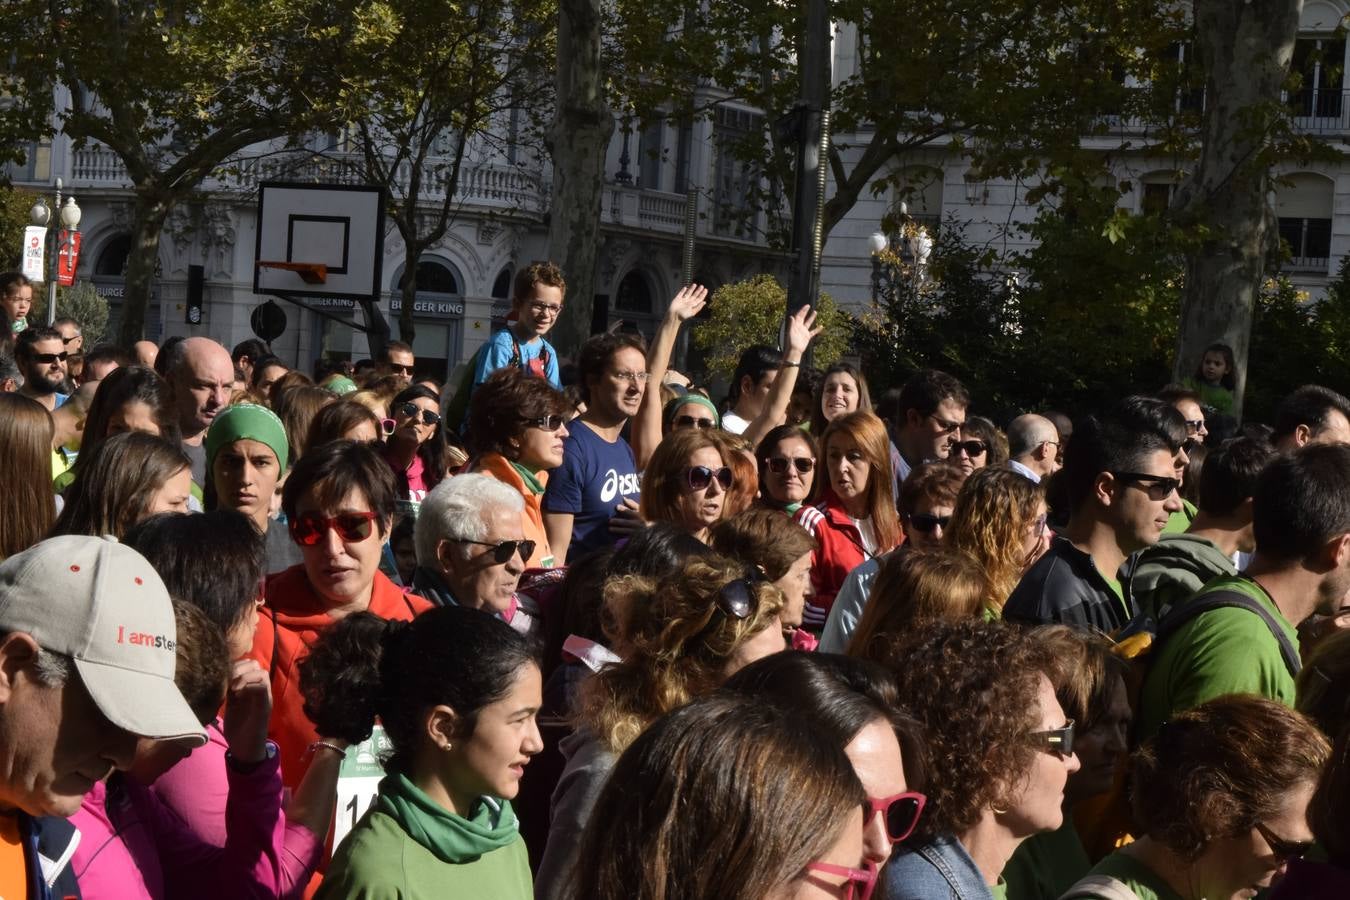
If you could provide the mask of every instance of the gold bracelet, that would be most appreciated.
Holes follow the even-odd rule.
[[[317,740],[309,744],[307,756],[312,756],[318,749],[322,748],[330,750],[345,758],[347,754],[347,750],[335,744],[321,740]]]

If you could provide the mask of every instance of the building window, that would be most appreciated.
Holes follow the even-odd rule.
[[[1175,185],[1167,183],[1144,183],[1141,204],[1141,211],[1147,215],[1163,215],[1169,208],[1175,189]]]
[[[1276,209],[1280,238],[1287,245],[1289,256],[1288,269],[1327,272],[1330,256],[1334,191],[1334,181],[1323,176],[1309,173],[1298,173],[1277,182]]]
[[[418,293],[428,293],[457,295],[461,293],[456,276],[448,267],[439,261],[422,259],[418,263],[416,269],[417,289]],[[400,275],[396,290],[401,291],[405,280],[404,275]]]
[[[1290,95],[1295,115],[1301,117],[1338,119],[1342,116],[1346,43],[1344,39],[1335,40],[1327,38],[1298,38],[1290,70],[1302,75],[1300,88]]]
[[[509,265],[499,273],[494,282],[491,295],[495,299],[510,299],[510,295],[512,286],[512,273]]]
[[[645,316],[652,313],[653,300],[650,286],[646,278],[637,270],[629,272],[621,281],[616,292],[615,311],[632,313]]]
[[[639,138],[638,157],[639,172],[638,177],[638,186],[643,189],[658,191],[662,189],[662,174],[664,158],[664,148],[665,118],[657,118],[643,129]]]
[[[1324,271],[1328,268],[1330,253],[1331,227],[1332,223],[1330,218],[1289,218],[1281,217],[1278,221],[1281,240],[1289,246],[1291,257],[1288,265],[1294,269],[1303,269]]]
[[[755,166],[738,157],[737,147],[763,133],[763,116],[722,106],[717,109],[713,125],[714,165],[713,181],[714,205],[713,233],[720,236],[751,237],[757,232],[755,196],[759,186],[759,174]]]

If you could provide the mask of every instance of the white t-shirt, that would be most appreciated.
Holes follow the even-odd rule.
[[[723,430],[739,435],[744,433],[751,421],[742,418],[733,411],[728,411],[721,417],[721,426]]]
[[[857,518],[849,517],[850,521],[857,527],[864,549],[869,556],[874,556],[877,549],[877,540],[875,530],[869,516],[865,518]]]

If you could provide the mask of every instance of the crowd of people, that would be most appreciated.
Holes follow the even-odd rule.
[[[546,339],[566,300],[566,280],[553,263],[532,263],[516,275],[509,321],[447,382],[419,367],[412,346],[389,341],[374,360],[324,359],[300,372],[253,339],[230,349],[204,336],[84,349],[77,322],[29,323],[32,286],[18,273],[0,274],[0,467],[0,898],[500,898],[504,900],[946,900],[1230,900],[1265,893],[1276,900],[1350,897],[1350,399],[1314,384],[1285,397],[1271,425],[1236,421],[1231,350],[1211,346],[1190,381],[1065,412],[1039,409],[994,423],[956,377],[930,368],[876,399],[858,365],[807,366],[816,320],[808,307],[786,321],[781,345],[746,348],[724,397],[670,368],[681,329],[709,300],[697,285],[676,294],[653,338],[605,332],[561,353]],[[381,773],[366,795],[353,774],[362,764]]]

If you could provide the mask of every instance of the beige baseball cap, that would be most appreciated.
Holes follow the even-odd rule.
[[[115,725],[137,736],[207,743],[200,723],[174,683],[176,627],[171,598],[160,577],[140,554],[112,538],[72,535],[50,538],[0,563],[0,633],[22,632],[31,635],[42,649],[71,657],[85,687],[102,713]]]

